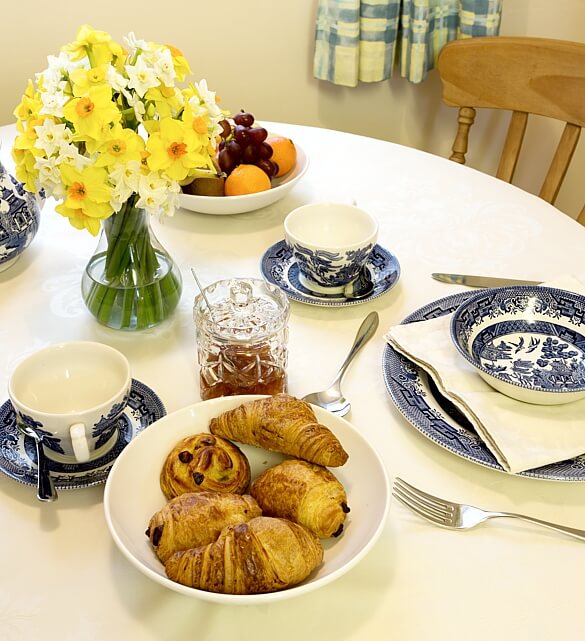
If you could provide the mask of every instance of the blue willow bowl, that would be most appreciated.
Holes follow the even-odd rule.
[[[497,390],[515,399],[533,404],[552,405],[572,402],[585,397],[585,297],[568,291],[541,286],[515,286],[483,290],[471,296],[453,313],[450,330],[453,343],[465,359],[475,367],[484,380]]]
[[[34,196],[25,190],[17,180],[9,174],[0,161],[0,272],[13,265],[25,249],[29,246],[37,232],[40,220],[40,207]]]

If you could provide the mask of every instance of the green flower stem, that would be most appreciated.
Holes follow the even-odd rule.
[[[169,316],[179,302],[182,282],[178,269],[151,234],[148,214],[136,207],[136,196],[132,196],[118,213],[103,221],[103,236],[97,251],[88,266],[82,284],[84,299],[88,308],[100,323],[111,327],[129,329],[140,329],[156,325]],[[102,248],[102,242],[108,246]]]

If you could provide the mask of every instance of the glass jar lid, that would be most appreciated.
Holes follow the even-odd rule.
[[[287,323],[289,315],[289,301],[280,289],[260,279],[248,278],[238,278],[218,281],[207,287],[195,299],[193,312],[197,330],[204,332],[223,342],[248,343],[264,340],[282,329]]]

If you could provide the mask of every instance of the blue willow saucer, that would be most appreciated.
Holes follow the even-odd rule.
[[[370,295],[360,299],[348,299],[342,293],[326,294],[314,292],[303,284],[299,278],[299,268],[285,239],[269,247],[262,257],[260,266],[263,277],[269,282],[279,287],[289,298],[302,303],[321,306],[340,307],[360,304],[368,302],[390,291],[398,281],[400,274],[400,266],[396,257],[387,250],[376,244],[369,257],[366,266],[374,283],[374,288]]]
[[[155,392],[144,384],[133,379],[127,408],[118,420],[118,430],[116,442],[104,455],[84,463],[63,463],[49,458],[49,467],[56,489],[74,489],[93,486],[105,482],[109,472],[118,455],[135,436],[157,420],[166,415],[166,410],[162,402]],[[35,445],[31,438],[23,435],[17,428],[15,411],[10,401],[6,401],[0,408],[0,472],[21,483],[31,485],[37,485],[37,470]]]

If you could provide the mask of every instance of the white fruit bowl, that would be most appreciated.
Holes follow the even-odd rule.
[[[297,154],[296,166],[288,173],[280,178],[273,179],[271,189],[265,191],[239,196],[202,196],[183,193],[179,194],[179,202],[181,207],[194,212],[213,215],[227,215],[240,214],[260,209],[276,202],[289,193],[305,174],[309,166],[309,159],[305,152],[295,143]]]

